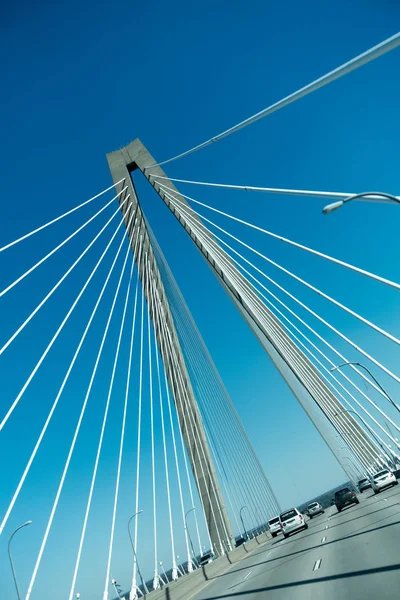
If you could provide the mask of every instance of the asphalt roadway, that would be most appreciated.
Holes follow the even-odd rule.
[[[189,600],[257,600],[261,599],[276,600],[377,600],[400,599],[400,484],[376,495],[370,490],[358,495],[361,504],[348,507],[337,513],[336,507],[330,507],[324,514],[307,521],[309,529],[290,535],[285,541],[281,534],[254,551],[223,574],[210,581],[202,591],[193,595]]]

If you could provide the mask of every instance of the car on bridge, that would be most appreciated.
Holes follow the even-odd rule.
[[[343,508],[352,504],[359,504],[359,501],[355,492],[350,490],[348,487],[345,487],[335,492],[335,497],[334,501],[337,509],[340,513]]]
[[[235,546],[236,548],[239,547],[244,544],[248,540],[247,536],[245,536],[241,535],[235,539]]]
[[[215,555],[210,551],[205,553],[201,556],[199,563],[200,566],[205,566],[210,563],[215,559]]]
[[[380,471],[374,475],[371,480],[371,484],[375,494],[379,493],[383,489],[389,486],[393,486],[398,484],[398,481],[396,477],[392,472],[387,469],[383,469],[385,470]]]
[[[364,478],[360,480],[359,479],[358,486],[359,492],[361,493],[366,490],[366,489],[371,488],[371,483],[369,479],[368,478]]]
[[[279,516],[276,516],[268,521],[268,527],[272,537],[276,537],[277,534],[281,531],[280,520]]]
[[[321,504],[317,502],[313,502],[308,505],[307,510],[308,511],[306,511],[310,519],[319,514],[323,514],[324,510]]]
[[[301,529],[307,529],[308,525],[306,522],[304,517],[297,508],[293,508],[280,514],[280,526],[283,533],[284,538],[286,538],[292,533]]]

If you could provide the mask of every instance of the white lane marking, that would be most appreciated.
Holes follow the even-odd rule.
[[[321,543],[324,543],[326,540],[327,539],[326,536],[324,536],[321,541]]]
[[[266,558],[273,552],[271,551],[267,553],[269,554],[266,555]]]
[[[322,559],[318,559],[315,563],[313,569],[313,571],[315,571],[319,569],[322,561]]]
[[[249,577],[252,572],[251,570],[244,578],[245,581],[248,577]]]

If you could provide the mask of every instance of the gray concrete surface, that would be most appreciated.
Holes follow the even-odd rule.
[[[269,541],[221,575],[215,577],[199,592],[187,596],[186,600],[307,600],[373,600],[392,600],[400,598],[400,485],[375,495],[369,490],[359,496],[360,504],[346,508],[339,514],[333,506],[325,514],[308,521],[308,530],[293,534],[286,541],[280,536]]]

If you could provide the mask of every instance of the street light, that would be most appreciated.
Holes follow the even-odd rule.
[[[117,593],[118,599],[121,600],[120,591],[120,586],[118,584],[117,580],[113,579],[112,578],[111,582],[114,588],[116,593]]]
[[[31,519],[20,526],[16,529],[15,530],[10,537],[8,544],[8,553],[11,567],[15,586],[17,594],[18,600],[21,600],[18,586],[17,579],[13,562],[11,551],[11,543],[13,538],[18,531],[27,526],[31,524],[32,523]]]
[[[161,560],[159,563],[164,575],[166,579],[167,583],[169,583],[169,579],[168,579],[167,575],[163,566],[163,562]]]
[[[338,416],[338,414],[345,412],[352,413],[357,416],[359,417],[359,418],[368,429],[374,438],[377,443],[389,459],[389,460],[393,465],[393,458],[389,456],[389,455],[377,436],[370,426],[367,423],[356,411],[349,409],[344,409],[334,414],[334,416]]]
[[[351,195],[346,198],[337,201],[327,205],[322,210],[323,214],[329,214],[343,206],[344,204],[354,200],[366,198],[377,201],[381,200],[385,201],[389,200],[391,204],[392,203],[400,203],[400,198],[390,194],[378,192],[366,192],[362,193]]]
[[[130,539],[133,552],[138,571],[141,581],[143,587],[147,595],[149,593],[148,589],[144,580],[138,563],[136,551],[135,550],[133,541],[130,530],[130,524],[133,519],[138,515],[144,511],[142,510],[141,510],[136,513],[132,515],[128,522],[128,532]]]
[[[192,551],[193,559],[195,556],[195,554],[192,539],[190,534],[190,530],[188,529],[187,522],[187,518],[188,514],[195,510],[195,507],[190,508],[185,514],[184,521],[185,519],[185,527],[188,534],[189,539]]]
[[[384,394],[391,404],[395,407],[398,412],[400,412],[400,408],[399,407],[393,400],[368,368],[364,365],[358,362],[350,362],[350,361],[341,364],[330,369],[331,372],[345,366],[352,365],[358,366],[365,370],[371,377],[373,379],[380,389]]]
[[[240,517],[242,524],[245,535],[245,538],[248,538],[248,534],[244,524],[243,516],[242,515],[242,511],[248,506],[242,506],[240,510]]]

